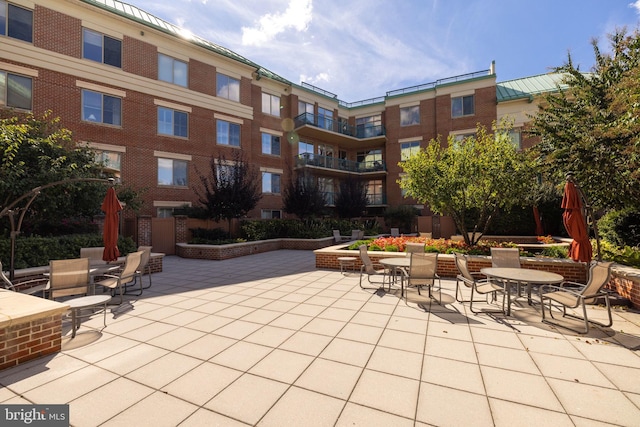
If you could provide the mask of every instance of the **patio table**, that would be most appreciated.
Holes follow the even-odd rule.
[[[392,278],[395,284],[397,274],[397,270],[400,268],[410,268],[410,257],[405,256],[403,257],[397,257],[383,258],[378,261],[380,264],[389,269],[390,273],[389,282],[391,286],[391,280]],[[401,282],[401,296],[403,296],[403,290],[404,288]],[[401,276],[401,281],[405,279]]]
[[[506,314],[510,316],[511,310],[511,287],[509,282],[520,283],[525,283],[527,287],[527,297],[529,305],[531,305],[531,286],[534,284],[538,285],[545,284],[556,284],[561,282],[565,279],[562,275],[555,273],[545,271],[521,268],[516,268],[493,267],[489,268],[483,268],[479,271],[487,277],[493,277],[501,280],[504,284],[507,295],[507,310]]]

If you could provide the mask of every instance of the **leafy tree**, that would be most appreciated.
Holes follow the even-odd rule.
[[[457,228],[463,235],[467,244],[474,245],[487,230],[493,217],[499,209],[507,210],[524,199],[532,182],[532,168],[524,152],[518,152],[508,136],[509,125],[504,122],[498,126],[494,125],[494,133],[488,133],[484,126],[478,125],[476,135],[457,142],[453,136],[449,137],[447,146],[443,147],[439,139],[432,139],[426,147],[400,164],[406,174],[398,182],[408,195],[423,203],[428,204],[431,210],[439,214],[452,216]],[[474,231],[473,239],[469,238],[466,231]]]
[[[50,117],[49,112],[40,117],[36,117],[30,114],[14,115],[9,111],[5,111],[0,119],[0,208],[5,207],[33,189],[47,184],[74,178],[101,178],[100,166],[94,160],[93,151],[75,145],[70,131],[61,127],[59,119]],[[81,182],[74,182],[67,184],[53,186],[45,189],[34,200],[25,215],[22,231],[43,235],[53,235],[65,218],[89,218],[99,212],[100,205],[104,197],[104,184]],[[5,230],[9,228],[8,220],[2,219]],[[24,203],[15,208],[25,208]]]
[[[284,212],[295,214],[298,218],[302,219],[319,215],[323,212],[326,206],[326,200],[325,195],[320,189],[316,181],[309,174],[305,173],[298,176],[291,180],[284,189],[283,196]]]
[[[548,94],[533,119],[530,134],[540,137],[540,143],[534,147],[545,174],[545,178],[560,184],[567,173],[572,173],[594,208],[617,208],[640,205],[640,34],[637,30],[629,36],[623,28],[608,36],[612,54],[602,54],[595,39],[592,42],[596,62],[590,73],[584,73],[574,66],[570,54],[566,63],[554,70],[565,75],[563,82],[568,85],[568,89]]]
[[[347,178],[341,181],[339,187],[339,192],[336,197],[335,204],[336,211],[339,217],[344,218],[351,218],[361,216],[365,210],[368,202],[367,197],[366,187],[363,181],[349,174]]]
[[[232,219],[242,217],[255,207],[262,196],[260,186],[259,171],[244,159],[240,151],[236,150],[233,155],[232,160],[228,161],[222,152],[217,158],[212,157],[210,163],[210,170],[208,175],[201,175],[200,180],[203,188],[193,188],[199,201],[207,210],[209,217],[217,221],[225,218],[228,222],[230,232]]]

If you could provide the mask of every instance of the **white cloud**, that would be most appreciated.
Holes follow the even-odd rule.
[[[634,8],[636,11],[636,13],[640,14],[640,0],[636,0],[635,2],[629,4],[629,7]]]
[[[299,32],[306,31],[312,19],[312,0],[290,0],[289,4],[284,13],[266,14],[259,18],[256,26],[252,27],[242,27],[242,45],[248,45],[260,46],[269,42],[279,34],[290,28],[292,28]]]

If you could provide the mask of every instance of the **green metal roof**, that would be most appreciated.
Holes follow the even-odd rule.
[[[568,89],[569,86],[561,82],[565,75],[558,73],[546,74],[522,78],[496,83],[497,102],[502,102],[520,99],[533,99],[533,96],[545,93]]]
[[[226,57],[254,68],[260,76],[269,78],[291,86],[292,83],[280,76],[270,71],[242,56],[226,48],[194,35],[185,36],[185,31],[178,27],[146,12],[133,5],[117,0],[80,0],[86,3],[93,5],[110,12],[119,15],[178,38],[182,39]]]

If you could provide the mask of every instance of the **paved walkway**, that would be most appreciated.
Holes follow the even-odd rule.
[[[73,341],[67,325],[61,353],[0,372],[0,403],[69,403],[72,426],[354,426],[492,426],[544,425],[557,426],[640,425],[640,312],[615,308],[614,327],[581,336],[541,324],[535,307],[515,305],[512,316],[468,313],[468,306],[454,302],[455,281],[443,281],[443,306],[431,303],[412,294],[408,304],[395,295],[359,289],[357,275],[315,269],[312,252],[283,250],[224,261],[207,261],[165,257],[164,272],[152,275],[153,286],[140,297],[130,296],[117,313],[108,317],[106,329],[102,329],[102,315],[85,322]],[[593,307],[589,314],[601,319],[606,311]]]

